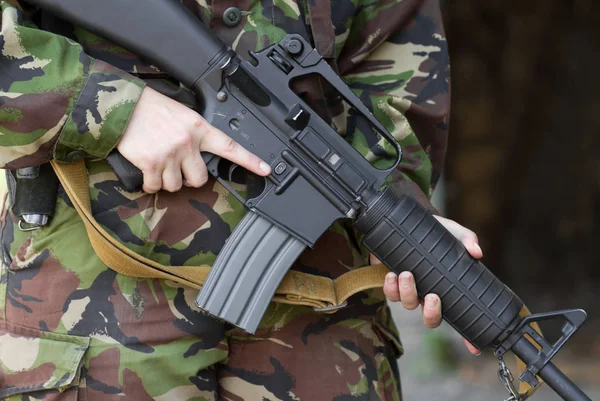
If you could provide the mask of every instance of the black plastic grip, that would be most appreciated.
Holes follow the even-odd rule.
[[[143,172],[117,151],[114,151],[108,155],[106,159],[109,164],[118,178],[123,187],[130,192],[141,190],[143,185]],[[202,159],[206,165],[216,157],[209,152],[201,152]]]
[[[419,296],[423,298],[426,294],[433,293],[439,295],[442,303],[442,317],[466,339],[480,349],[497,344],[507,335],[509,330],[518,320],[519,313],[523,305],[522,301],[490,272],[482,263],[472,257],[460,242],[437,221],[434,216],[409,195],[399,195],[392,185],[384,191],[360,217],[356,223],[357,228],[365,234],[364,243],[367,248],[395,273],[410,271],[414,276]]]
[[[167,0],[146,0],[142,2],[118,0],[87,1],[75,0],[27,0],[30,4],[41,7],[55,15],[93,32],[149,60],[162,70],[167,72],[188,87],[192,86],[209,68],[218,55],[226,51],[226,46],[184,6],[177,1]]]
[[[124,188],[128,191],[131,192],[141,189],[143,184],[143,175],[140,169],[139,169],[118,152],[114,151],[107,157],[107,161],[119,179]]]

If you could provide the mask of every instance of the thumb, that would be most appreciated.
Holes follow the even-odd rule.
[[[474,232],[452,220],[439,216],[434,215],[435,218],[456,238],[463,244],[471,256],[478,259],[482,257],[483,253],[478,243],[478,237]]]

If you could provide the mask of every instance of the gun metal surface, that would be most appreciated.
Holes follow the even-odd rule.
[[[519,317],[523,302],[479,261],[471,257],[462,245],[427,211],[408,195],[402,195],[394,184],[379,190],[401,157],[401,148],[308,42],[298,35],[288,35],[280,42],[251,55],[252,62],[246,61],[221,42],[198,20],[179,3],[171,0],[147,0],[133,12],[131,2],[123,0],[30,0],[29,2],[96,33],[150,60],[194,91],[201,103],[200,112],[206,120],[270,164],[274,172],[252,190],[247,198],[236,192],[229,183],[239,170],[229,162],[210,154],[203,154],[208,170],[250,210],[228,240],[197,300],[200,307],[251,332],[255,330],[282,277],[300,253],[313,244],[334,221],[343,218],[353,219],[356,228],[365,234],[364,245],[394,272],[413,272],[419,296],[434,292],[441,297],[443,318],[465,338],[480,349],[492,347],[500,358],[510,349],[528,365],[520,378],[534,386],[540,376],[565,400],[590,400],[585,394],[549,361],[585,321],[586,313],[580,309]],[[362,117],[361,131],[379,135],[397,155],[395,163],[381,170],[372,165],[289,88],[290,81],[309,74],[317,74],[335,88],[352,109]],[[562,317],[565,321],[559,340],[550,344],[532,329],[531,322]],[[132,189],[141,183],[141,173],[117,154],[113,159],[113,168]],[[533,338],[541,349],[537,349],[524,334]]]

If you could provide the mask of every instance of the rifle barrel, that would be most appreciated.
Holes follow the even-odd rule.
[[[592,401],[583,391],[558,369],[552,362],[548,362],[537,375],[544,380],[560,397],[566,401]],[[514,346],[511,351],[527,364],[535,360],[538,356],[538,349],[523,336]]]

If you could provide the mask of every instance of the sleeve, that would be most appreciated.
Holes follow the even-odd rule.
[[[392,134],[400,144],[403,152],[401,162],[392,175],[394,181],[398,182],[407,193],[411,193],[425,206],[435,211],[428,200],[441,174],[446,152],[450,97],[449,59],[438,0],[406,0],[390,5],[389,1],[382,1],[363,9],[357,17],[362,23],[355,29],[353,25],[339,59],[338,65],[343,79],[371,109],[375,116]]]
[[[15,0],[1,1],[0,50],[0,167],[12,169],[38,165],[53,159],[69,162],[81,157],[94,158],[104,158],[116,146],[122,135],[144,86],[143,81],[106,63],[88,56],[80,45],[69,39],[37,28],[25,14],[23,10]]]

